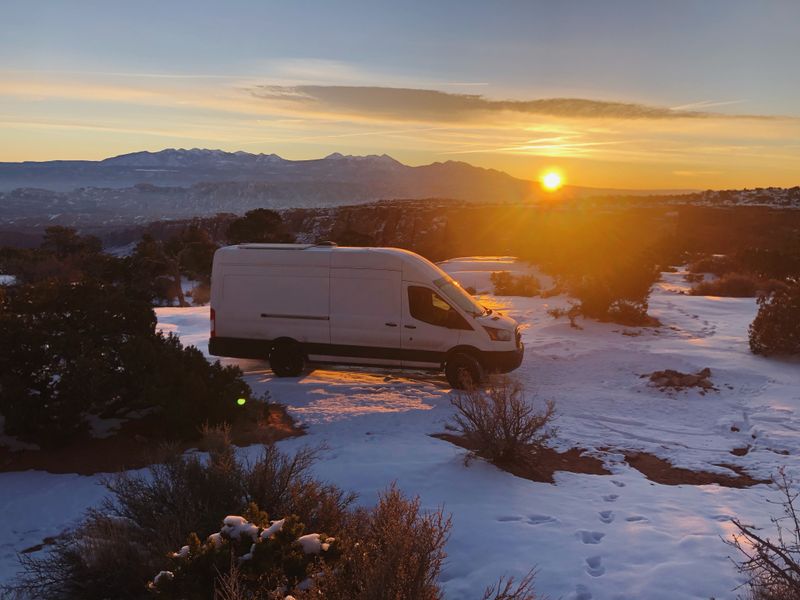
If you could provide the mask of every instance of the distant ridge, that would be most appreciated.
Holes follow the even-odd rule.
[[[17,188],[36,188],[62,192],[89,187],[120,189],[143,183],[159,186],[184,187],[213,182],[262,183],[285,186],[336,183],[353,185],[360,193],[351,199],[357,202],[393,198],[416,198],[439,197],[470,201],[513,202],[541,199],[543,193],[538,182],[516,178],[504,172],[455,161],[437,162],[416,167],[403,164],[387,154],[359,156],[347,155],[335,152],[323,158],[306,160],[290,160],[273,153],[230,152],[217,149],[181,149],[170,148],[158,151],[140,151],[116,156],[97,161],[77,160],[60,160],[37,162],[0,163],[0,192],[7,192]],[[567,186],[559,192],[560,197],[578,197],[618,193],[632,194],[675,193],[679,190],[614,190]]]

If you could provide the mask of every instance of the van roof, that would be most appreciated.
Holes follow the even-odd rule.
[[[260,249],[264,250],[269,249],[292,250],[301,250],[316,246],[313,244],[300,244],[278,243],[243,243],[235,246],[231,246],[224,248],[227,249],[237,248],[242,249]]]
[[[340,247],[330,243],[320,244],[282,244],[247,243],[220,248],[215,255],[215,263],[240,264],[254,264],[264,261],[271,262],[276,255],[271,256],[267,253],[251,252],[242,252],[256,250],[271,250],[292,251],[287,254],[281,254],[280,262],[295,265],[315,265],[322,266],[326,264],[335,267],[336,263],[352,265],[356,268],[374,268],[396,270],[402,270],[409,279],[425,281],[439,278],[445,275],[440,269],[426,259],[413,252],[404,249],[384,247]],[[320,262],[326,254],[333,262]],[[346,255],[352,258],[345,259]]]

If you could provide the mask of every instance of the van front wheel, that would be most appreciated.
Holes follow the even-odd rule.
[[[303,371],[305,363],[305,359],[299,344],[288,342],[279,342],[273,348],[268,357],[272,371],[278,377],[296,377],[301,375]]]
[[[479,386],[483,381],[485,376],[483,367],[477,359],[469,354],[461,353],[457,353],[448,359],[445,368],[445,375],[452,388],[461,390],[470,389]]]

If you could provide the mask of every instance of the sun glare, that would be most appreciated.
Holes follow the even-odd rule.
[[[563,181],[561,176],[558,172],[551,171],[544,174],[541,179],[542,184],[545,189],[549,191],[556,191],[563,185]]]

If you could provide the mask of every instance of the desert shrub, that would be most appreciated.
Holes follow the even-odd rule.
[[[193,533],[205,541],[209,534],[220,530],[221,515],[246,514],[263,524],[267,518],[249,505],[271,499],[257,483],[272,474],[277,482],[288,482],[280,494],[280,508],[271,509],[273,515],[294,515],[314,531],[321,515],[330,528],[324,531],[338,535],[349,518],[349,506],[354,497],[332,486],[322,484],[311,477],[309,471],[317,454],[312,450],[302,450],[294,456],[286,456],[270,445],[258,459],[248,463],[237,457],[223,431],[210,449],[207,461],[195,455],[178,455],[170,453],[143,473],[127,472],[103,481],[110,494],[97,508],[89,510],[83,522],[62,536],[41,556],[21,555],[23,571],[12,588],[22,596],[53,600],[72,599],[99,600],[108,598],[135,599],[151,597],[146,586],[157,573],[171,566],[168,556],[183,546]],[[198,597],[213,598],[213,585],[209,585]],[[204,575],[207,581],[217,576],[212,561],[208,561],[211,572]],[[301,498],[306,503],[294,503]]]
[[[568,318],[572,328],[582,330],[583,328],[577,324],[577,319],[581,314],[579,306],[574,303],[571,303],[568,308],[557,307],[546,310],[548,315],[556,319],[564,317]]]
[[[47,281],[70,282],[79,282],[87,280],[119,281],[125,277],[125,261],[103,253],[99,239],[93,236],[80,236],[74,229],[58,226],[46,228],[40,248],[26,249],[5,247],[0,249],[0,272],[13,275],[20,284],[37,283]]]
[[[0,308],[0,379],[0,412],[4,415],[6,432],[49,446],[57,446],[84,432],[86,414],[99,414],[105,417],[122,416],[133,410],[154,407],[161,413],[162,434],[174,437],[193,437],[203,422],[217,423],[232,419],[237,410],[236,399],[250,393],[238,369],[209,363],[195,347],[184,348],[176,337],[155,332],[156,318],[147,300],[130,295],[124,288],[96,282],[86,281],[74,284],[53,282],[13,287],[5,294]]]
[[[695,273],[689,272],[684,275],[684,278],[687,282],[692,283],[704,282],[706,276],[702,273]]]
[[[541,291],[540,296],[544,299],[550,298],[564,293],[563,287],[561,283],[557,281],[551,289]]]
[[[209,284],[202,283],[193,287],[191,291],[188,295],[192,298],[193,305],[198,306],[209,304],[211,292]]]
[[[316,589],[307,597],[321,597],[330,600],[437,600],[442,597],[437,581],[445,556],[444,548],[451,525],[450,518],[445,516],[442,509],[426,513],[421,511],[419,498],[408,499],[393,485],[381,494],[377,506],[372,509],[359,511],[339,539],[341,556],[334,568],[327,564],[316,584]]]
[[[688,270],[691,273],[711,273],[718,276],[722,276],[728,273],[741,270],[741,263],[732,256],[714,254],[716,255],[710,255],[702,256],[689,263]]]
[[[555,404],[551,401],[547,401],[543,412],[537,412],[532,402],[527,402],[521,382],[508,377],[493,377],[485,389],[474,388],[454,395],[450,401],[457,411],[453,418],[454,423],[449,426],[463,436],[466,446],[471,449],[469,456],[479,456],[499,465],[518,464],[534,458],[539,450],[556,434],[552,424],[555,414]]]
[[[794,283],[768,296],[763,296],[758,299],[758,313],[749,328],[749,343],[752,353],[768,355],[783,354],[789,355],[800,354],[800,283]]]
[[[294,237],[286,231],[281,215],[276,211],[261,208],[249,211],[229,224],[226,235],[229,244],[237,244],[250,242],[261,243],[285,243],[294,241]]]
[[[181,296],[181,276],[179,266],[173,257],[169,256],[162,242],[145,233],[132,251],[131,256],[127,258],[128,270],[128,286],[142,295],[148,298],[151,302],[160,304],[165,303],[170,304]]]
[[[122,402],[135,386],[135,375],[126,369],[125,353],[131,340],[154,335],[155,316],[147,302],[132,298],[116,287],[93,283],[63,284],[49,282],[37,285],[17,286],[7,294],[0,310],[0,397],[0,411],[5,416],[7,433],[58,444],[84,429],[84,411],[101,411]]]
[[[736,255],[747,270],[756,274],[763,279],[776,279],[780,280],[792,277],[800,278],[800,248],[795,240],[794,247],[786,247],[779,249],[756,247],[743,249]]]
[[[539,280],[535,277],[531,275],[514,275],[507,271],[499,271],[491,273],[490,278],[496,295],[518,296],[531,297],[538,295],[542,289]]]
[[[770,293],[786,287],[783,282],[776,280],[764,280],[753,274],[741,273],[728,273],[715,280],[709,281],[703,281],[693,286],[690,291],[690,295],[733,297],[754,297],[760,292]]]
[[[193,223],[186,226],[182,231],[168,239],[164,245],[165,252],[175,261],[180,272],[192,279],[207,283],[210,281],[213,257],[218,245],[213,241],[209,232],[197,224]]]
[[[121,399],[121,406],[126,409],[133,407],[154,407],[158,409],[160,433],[163,438],[190,439],[196,437],[203,423],[216,424],[232,421],[238,414],[237,399],[251,395],[250,387],[243,381],[239,367],[222,366],[218,360],[210,364],[200,350],[193,346],[184,347],[177,336],[171,334],[166,336],[159,332],[148,336],[127,340],[123,361],[130,374],[138,377],[138,385],[133,385],[131,396]]]
[[[444,548],[451,522],[441,509],[428,512],[421,510],[419,498],[406,498],[394,485],[381,494],[376,507],[352,509],[353,496],[313,479],[308,472],[318,453],[305,449],[291,457],[268,445],[259,459],[249,463],[237,458],[223,430],[217,430],[206,461],[195,455],[168,454],[163,462],[150,466],[147,473],[122,473],[104,482],[111,495],[98,507],[89,511],[83,522],[60,537],[43,556],[22,555],[23,571],[11,589],[19,595],[47,600],[160,597],[192,600],[218,598],[264,600],[292,594],[298,599],[322,597],[331,600],[434,600],[442,597],[437,581],[445,555]],[[270,511],[275,521],[259,507],[273,500],[276,506]]]
[[[640,259],[622,262],[600,273],[592,273],[569,279],[566,284],[571,295],[575,298],[578,312],[585,317],[603,321],[607,320],[626,325],[654,325],[658,322],[647,314],[649,296],[652,286],[658,279],[660,274],[655,265],[648,260]]]
[[[781,504],[783,516],[771,518],[774,530],[774,538],[753,525],[745,524],[736,518],[732,521],[738,532],[725,541],[739,552],[738,570],[747,577],[746,587],[750,593],[751,600],[792,600],[800,597],[800,516],[797,503],[798,493],[791,490],[791,483],[782,470],[778,475],[776,483],[783,496]]]

